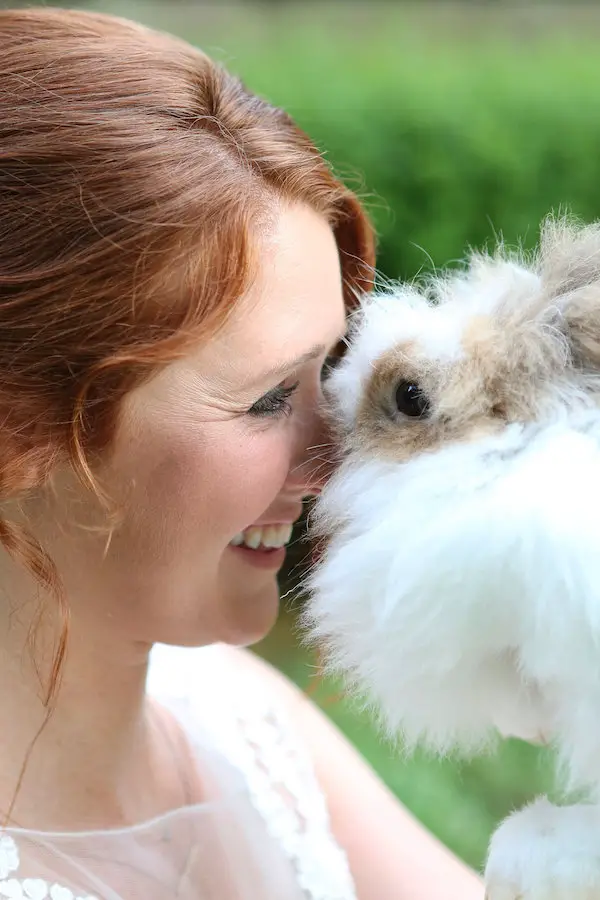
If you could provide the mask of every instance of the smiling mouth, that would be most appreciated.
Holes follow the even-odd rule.
[[[235,547],[239,546],[262,551],[279,549],[288,544],[291,538],[293,530],[293,524],[289,524],[268,525],[261,527],[257,526],[253,526],[236,535],[229,543]]]

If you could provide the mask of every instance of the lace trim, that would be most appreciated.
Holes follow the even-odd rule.
[[[70,889],[57,883],[50,883],[43,879],[37,878],[27,878],[23,879],[12,877],[20,869],[20,856],[18,847],[13,838],[7,835],[0,835],[0,897],[12,900],[99,900],[91,895],[77,895]]]
[[[238,679],[231,679],[229,666],[222,666],[222,648],[215,646],[188,655],[186,669],[181,651],[175,660],[169,648],[162,648],[156,656],[154,673],[157,698],[178,714],[193,744],[195,730],[208,728],[210,738],[224,757],[235,767],[244,779],[252,804],[263,820],[268,831],[281,848],[290,863],[305,900],[357,900],[355,887],[346,856],[332,834],[326,802],[315,775],[311,760],[284,709],[272,696],[266,695],[264,683],[251,677],[242,687]],[[218,684],[219,689],[213,692],[195,692],[191,685]]]
[[[317,782],[310,759],[279,710],[267,706],[259,715],[253,710],[253,716],[229,709],[227,716],[227,733],[216,737],[221,743],[220,749],[244,776],[253,804],[263,819],[269,832],[281,847],[293,866],[298,883],[307,900],[356,900],[356,894],[346,855],[336,842],[331,832],[326,802]]]

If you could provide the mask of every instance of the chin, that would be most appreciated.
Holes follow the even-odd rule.
[[[230,592],[221,601],[221,612],[215,632],[215,641],[238,647],[249,646],[263,640],[275,625],[279,614],[280,600],[279,587],[274,575],[267,582],[257,579],[256,586],[246,583],[243,588]]]
[[[193,596],[188,595],[183,602],[180,596],[178,608],[174,597],[169,607],[172,611],[170,615],[154,622],[150,633],[145,639],[150,643],[158,643],[184,647],[199,647],[220,643],[236,646],[247,646],[258,642],[264,638],[274,626],[279,612],[279,589],[275,574],[270,574],[266,578],[263,573],[263,578],[229,579],[227,584],[213,587],[208,595],[198,589]]]

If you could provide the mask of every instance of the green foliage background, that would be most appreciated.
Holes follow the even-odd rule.
[[[253,89],[287,108],[325,151],[338,171],[362,190],[380,234],[379,268],[390,276],[410,277],[423,267],[443,265],[463,255],[468,244],[480,246],[501,233],[510,242],[534,243],[540,219],[551,209],[566,207],[585,218],[595,218],[600,210],[599,152],[600,148],[599,61],[600,15],[591,9],[530,7],[487,10],[453,4],[396,4],[285,4],[277,15],[258,7],[233,8],[215,43],[214,25],[206,24],[206,42],[198,28],[198,40],[240,75]]]
[[[250,87],[288,109],[326,152],[337,170],[364,195],[380,236],[379,268],[388,276],[410,278],[425,267],[445,265],[462,257],[470,244],[480,247],[502,235],[507,242],[531,246],[537,238],[540,219],[552,209],[567,209],[588,220],[600,215],[600,16],[593,6],[486,4],[376,4],[335,3],[211,5],[113,5],[112,10],[176,32],[207,50],[241,75]],[[376,734],[370,722],[347,703],[328,703],[333,687],[323,687],[318,699],[401,799],[452,848],[475,867],[482,864],[489,835],[501,817],[551,785],[547,753],[515,741],[504,741],[495,755],[465,763],[420,757],[402,761]],[[286,611],[274,632],[257,649],[305,688],[313,669],[293,636],[294,612]]]
[[[427,4],[419,8],[399,6],[291,9],[258,28],[252,40],[228,41],[226,60],[254,89],[287,108],[324,149],[339,172],[363,193],[380,235],[378,266],[389,277],[412,278],[419,270],[447,265],[463,257],[469,246],[492,245],[500,234],[509,244],[534,245],[541,219],[551,210],[567,209],[587,220],[600,215],[600,64],[597,51],[600,23],[590,10],[490,9]],[[347,703],[328,704],[333,689],[318,692],[326,711],[354,741],[391,788],[424,823],[473,866],[481,867],[490,833],[504,815],[552,786],[550,754],[515,740],[501,742],[496,754],[469,762],[433,760],[422,755],[404,761],[376,734],[371,723]],[[293,616],[283,616],[279,627],[259,649],[304,687],[310,682],[310,669],[292,637]]]

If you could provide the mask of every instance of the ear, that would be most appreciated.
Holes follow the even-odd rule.
[[[564,298],[563,323],[570,343],[572,360],[575,365],[588,368],[600,369],[600,282],[580,289]]]
[[[586,367],[600,368],[600,223],[582,226],[565,219],[557,220],[549,219],[543,224],[539,255],[539,268],[546,302],[549,308],[555,309],[560,317],[560,326],[569,339],[573,362]]]

